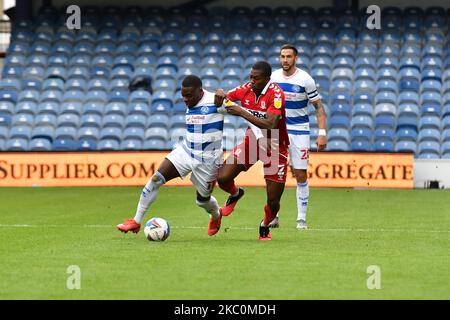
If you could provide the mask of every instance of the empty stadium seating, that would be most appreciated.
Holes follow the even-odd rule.
[[[298,65],[311,73],[317,84],[326,108],[329,137],[328,151],[365,151],[412,152],[419,158],[450,158],[450,58],[449,15],[441,8],[384,8],[383,32],[372,32],[365,28],[365,11],[348,10],[338,14],[332,8],[238,7],[226,9],[203,8],[190,12],[154,7],[110,7],[107,15],[98,16],[105,8],[90,6],[83,9],[83,28],[75,33],[65,28],[64,9],[48,8],[33,20],[15,21],[0,81],[0,150],[161,150],[172,147],[184,134],[185,106],[180,95],[181,80],[188,74],[201,75],[205,89],[213,91],[220,86],[227,90],[247,81],[250,66],[263,58],[279,69],[278,54],[283,43],[294,43],[299,51]],[[232,132],[244,129],[245,121],[228,116],[225,123],[224,147],[229,150],[235,142],[231,136]],[[152,90],[129,90],[130,79],[140,75],[152,78]],[[313,147],[317,134],[317,123],[313,108],[309,108]]]

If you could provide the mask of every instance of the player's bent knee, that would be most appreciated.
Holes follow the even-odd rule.
[[[280,207],[280,202],[277,200],[269,200],[267,203],[269,207],[272,211],[278,211]]]
[[[307,171],[305,170],[300,170],[295,173],[295,176],[298,183],[305,183],[307,180]]]
[[[162,186],[166,181],[163,175],[158,171],[156,171],[154,175],[151,178],[151,183],[159,187],[160,186]]]

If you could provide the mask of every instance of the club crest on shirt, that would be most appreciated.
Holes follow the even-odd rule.
[[[282,100],[278,98],[275,98],[274,101],[274,106],[276,109],[280,109],[282,105]]]
[[[266,109],[265,102],[266,101],[262,101],[261,104],[261,109],[264,109],[262,110]]]
[[[300,86],[296,85],[292,85],[292,91],[297,93],[300,92],[301,89]]]
[[[201,108],[201,113],[203,114],[207,114],[209,111],[209,107],[207,106],[205,106]]]

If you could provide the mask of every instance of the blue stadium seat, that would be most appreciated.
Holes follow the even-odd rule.
[[[397,82],[390,79],[384,79],[379,81],[378,81],[376,85],[376,89],[377,93],[387,92],[391,92],[395,94],[397,94],[397,90],[398,84]],[[393,100],[396,101],[396,99]]]
[[[156,80],[157,79],[176,79],[177,74],[177,70],[175,67],[171,67],[164,66],[160,67],[159,67],[155,70],[157,71],[153,73]],[[144,75],[148,77],[149,71],[145,71]],[[135,75],[137,75],[136,72]]]
[[[445,115],[442,121],[442,129],[445,130],[450,128],[450,115],[446,115],[446,117]]]
[[[311,76],[317,81],[322,79],[325,80],[330,80],[331,78],[331,73],[330,69],[318,67],[319,68],[313,68],[311,71]]]
[[[394,150],[394,144],[392,141],[382,140],[375,140],[375,142],[374,151],[381,152],[393,152]]]
[[[41,92],[40,101],[41,103],[50,102],[60,103],[62,100],[62,96],[63,98],[61,91],[57,90],[46,90]]]
[[[29,140],[31,136],[31,127],[27,126],[19,125],[15,125],[17,126],[12,126],[9,131],[9,139],[22,139]]]
[[[116,114],[125,117],[127,114],[127,106],[125,102],[124,102],[114,101],[116,102],[111,102],[106,105],[105,108],[104,113],[105,115]]]
[[[55,127],[57,124],[57,117],[56,115],[52,113],[42,112],[37,115],[34,121],[34,125],[37,126],[42,126],[40,125],[49,126]]]
[[[351,128],[359,128],[361,127],[371,129],[373,128],[373,118],[369,116],[366,116],[362,115],[360,116],[352,117],[351,122]]]
[[[447,142],[442,143],[441,148],[441,153],[442,155],[447,154],[449,154],[450,152],[450,141],[445,141]]]
[[[114,140],[118,142],[119,144],[122,139],[122,131],[120,128],[116,127],[107,127],[100,130],[100,139],[105,140]]]
[[[146,128],[147,126],[147,118],[143,115],[135,114],[133,115],[128,115],[125,119],[125,127],[133,127]],[[156,117],[156,115],[153,116]]]
[[[395,145],[395,151],[398,152],[416,153],[417,151],[417,146],[416,142],[412,141],[398,140],[396,144]]]
[[[125,139],[127,140],[123,140],[120,144],[120,149],[123,150],[141,150],[143,147],[143,142],[139,140],[131,139]]]
[[[65,84],[64,89],[67,90],[76,90],[85,91],[87,88],[87,82],[83,79],[68,79]]]
[[[416,142],[418,134],[416,129],[409,127],[403,127],[398,129],[396,135],[399,140],[407,141],[411,141]]]
[[[427,128],[419,131],[418,141],[420,142],[427,141],[435,141],[439,143],[441,139],[441,135],[440,130],[433,128]]]
[[[145,132],[145,140],[147,141],[151,139],[158,139],[166,141],[168,140],[169,134],[168,130],[164,127],[150,127],[152,128],[148,128]],[[184,131],[182,132],[185,132],[185,129],[183,129]]]
[[[391,43],[387,43],[382,45],[381,46],[378,50],[378,56],[389,57],[391,57],[396,58],[399,54],[400,50],[398,45]]]
[[[74,140],[64,139],[55,139],[52,144],[52,150],[57,151],[73,151],[77,149],[77,144]]]
[[[381,56],[377,61],[377,67],[380,69],[385,68],[389,68],[398,69],[399,65],[399,62],[397,58],[395,57],[387,57]]]
[[[103,118],[103,126],[104,128],[109,127],[119,128],[120,129],[124,127],[125,125],[125,117],[118,114],[108,114],[110,115],[105,115]]]
[[[366,67],[362,68],[357,68],[355,71],[355,80],[370,80],[374,81],[375,80],[377,76],[373,68],[371,67]]]
[[[417,118],[419,115],[419,109],[417,105],[413,104],[400,104],[398,111],[398,115],[399,117],[403,115],[415,116]]]
[[[350,125],[350,119],[348,116],[342,115],[338,115],[334,116],[331,116],[328,124],[330,128],[339,128],[348,129]]]
[[[375,97],[375,102],[377,105],[382,104],[390,104],[395,105],[397,101],[397,97],[396,94],[391,91],[380,91],[382,92],[378,92]]]
[[[1,140],[5,140],[8,139],[9,135],[9,129],[5,126],[0,126],[0,138]]]
[[[409,91],[403,91],[405,92],[401,92],[398,98],[398,104],[409,104],[418,105],[419,103],[419,96],[417,92]]]
[[[434,92],[438,94],[441,94],[442,90],[442,85],[440,81],[431,79],[425,80],[422,79],[422,82],[420,87],[420,91],[422,94],[426,92]]]
[[[422,116],[419,122],[419,127],[420,129],[429,128],[435,128],[439,130],[441,125],[440,118],[436,116]]]
[[[75,127],[71,126],[67,126],[63,125],[58,127],[55,132],[55,138],[58,139],[64,139],[75,140],[77,136],[77,130]]]
[[[50,151],[52,148],[51,142],[50,141],[46,139],[37,138],[35,139],[30,140],[29,145],[29,150],[32,151]]]
[[[397,69],[398,68],[390,66],[392,67],[387,66],[389,67],[380,67],[377,72],[376,76],[378,79],[379,80],[388,79],[392,80],[397,81]]]
[[[371,151],[371,145],[369,141],[367,140],[352,140],[351,145],[351,150],[357,152],[366,152]]]
[[[5,115],[10,115],[10,116],[15,112],[14,107],[14,103],[9,101],[0,101],[0,114]],[[31,103],[26,102],[25,103],[29,105]]]
[[[441,147],[439,142],[434,141],[430,141],[426,140],[428,141],[423,141],[419,143],[418,149],[419,155],[426,153],[436,154],[438,159],[440,155],[440,151]]]
[[[109,93],[106,100],[99,100],[102,101],[106,101],[123,103],[127,103],[128,101],[129,95],[129,91],[126,89],[122,89],[124,90],[114,90]]]
[[[184,128],[173,128],[169,130],[169,132],[170,140],[174,142],[178,142],[183,140],[186,134],[186,129]]]
[[[97,145],[97,149],[103,151],[110,151],[119,150],[120,148],[119,141],[111,139],[102,139],[104,140],[100,140]]]
[[[23,102],[28,101],[32,102],[37,103],[40,101],[40,93],[36,90],[32,90],[28,89],[21,92],[20,92],[18,96],[15,92],[11,91],[4,91],[0,92],[0,99],[3,101],[9,101],[14,103],[19,102]]]
[[[416,79],[414,79],[408,78],[410,79],[406,79],[399,81],[399,89],[402,91],[419,91],[420,86],[420,82]],[[391,81],[393,80],[388,80]]]
[[[28,150],[28,140],[24,139],[10,139],[6,141],[5,149],[8,151],[24,151]]]
[[[429,104],[423,105],[421,108],[421,116],[435,116],[440,117],[441,113],[441,110],[440,103],[433,103],[435,104],[430,103]]]
[[[79,141],[78,139],[78,144],[77,149],[81,151],[90,151],[97,150],[97,142],[96,140],[86,139],[80,139]]]
[[[399,77],[400,81],[403,80],[411,80],[420,81],[422,76],[419,71],[418,69],[407,67],[408,68],[404,68],[399,71]]]
[[[100,54],[95,55],[92,60],[92,66],[95,67],[99,67],[112,66],[113,62],[113,58],[112,54],[104,53],[98,53]]]
[[[129,127],[125,129],[123,133],[123,139],[126,140],[130,139],[140,141],[142,142],[144,140],[145,132],[144,128],[138,127]]]
[[[349,151],[350,149],[349,145],[347,142],[340,140],[336,140],[328,142],[327,146],[327,150],[330,151]]]
[[[379,140],[394,141],[395,135],[394,131],[392,128],[386,127],[380,127],[376,129],[374,134],[375,140]]]
[[[350,135],[348,129],[345,129],[337,127],[338,128],[331,128],[328,133],[328,138],[330,142],[336,140],[342,140],[347,142],[348,144],[350,141]]]
[[[35,120],[34,121],[34,116],[29,114],[14,114],[11,120],[11,124],[14,126],[25,126],[32,127]],[[9,116],[5,116],[5,118],[7,117]]]
[[[9,114],[13,115],[15,113],[28,113],[32,115],[34,115],[39,112],[39,108],[37,104],[34,102],[28,101],[24,101],[26,102],[21,102],[17,103],[15,110],[11,113],[4,109],[2,114]],[[57,105],[58,104],[52,103],[43,103],[45,104],[40,104],[39,106],[43,105],[47,105],[56,106],[55,108],[57,108]],[[1,110],[1,106],[0,104],[0,108]],[[56,111],[57,113],[57,109],[55,109]]]
[[[102,116],[104,112],[105,106],[103,102],[93,101],[89,102],[86,102],[83,107],[83,113],[86,114],[96,114]]]
[[[350,105],[346,103],[336,103],[331,106],[331,115],[343,115],[349,117],[350,115]]]
[[[362,127],[356,127],[351,130],[351,135],[352,139],[361,140],[371,140],[372,138],[372,130]]]
[[[166,148],[166,140],[164,139],[159,139],[154,138],[147,140],[144,142],[143,149],[146,150],[165,150]]]
[[[418,122],[418,118],[416,115],[412,114],[402,114],[398,116],[397,121],[397,128],[409,128],[418,130],[417,129]]]
[[[396,120],[394,115],[390,114],[380,114],[375,117],[375,124],[376,128],[386,127],[389,128],[395,128],[396,124]]]
[[[81,127],[78,131],[77,136],[79,141],[84,140],[88,140],[95,141],[99,140],[100,136],[100,129],[99,131],[98,127]]]
[[[156,114],[149,118],[148,126],[152,127],[155,126],[159,126],[168,127],[170,123],[170,119],[169,115],[165,114]]]
[[[220,82],[220,87],[222,88],[226,91],[230,90],[241,85],[240,81],[239,81],[235,79],[226,79]]]
[[[44,78],[48,78],[57,77],[63,79],[67,79],[67,72],[66,68],[58,66],[52,66],[45,70],[44,77]]]

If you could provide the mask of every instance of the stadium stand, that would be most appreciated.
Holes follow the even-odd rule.
[[[11,37],[0,82],[0,150],[125,150],[170,148],[183,133],[185,107],[180,95],[181,80],[188,74],[200,74],[206,89],[214,91],[218,87],[229,89],[247,81],[249,69],[254,62],[264,58],[278,69],[278,53],[281,45],[288,42],[297,45],[300,54],[298,65],[311,73],[317,83],[328,113],[329,150],[414,152],[416,158],[450,158],[450,57],[449,16],[443,8],[384,8],[382,12],[390,12],[383,21],[383,32],[369,32],[365,27],[366,12],[348,9],[337,15],[332,8],[257,8],[237,7],[223,11],[213,7],[184,14],[178,10],[151,7],[115,8],[115,14],[97,15],[104,9],[90,5],[83,17],[83,27],[77,32],[65,29],[65,8],[48,7],[32,20],[14,21]],[[229,134],[246,126],[244,121],[229,118],[225,124],[225,148],[229,149],[235,141]],[[317,135],[317,125],[312,107],[310,111],[312,146]],[[403,19],[391,19],[393,11]]]

